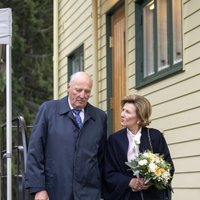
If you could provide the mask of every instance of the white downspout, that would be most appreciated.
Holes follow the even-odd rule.
[[[12,80],[11,75],[12,71],[11,66],[12,66],[11,61],[11,47],[8,43],[6,46],[6,149],[7,167],[7,200],[12,200]]]
[[[53,9],[54,10],[53,13],[54,13],[53,18],[53,97],[54,99],[58,99],[58,1],[56,0],[54,0]]]
[[[98,14],[97,10],[98,8],[98,1],[96,0],[92,0],[92,19],[93,37],[93,58],[94,76],[93,78],[94,82],[93,81],[94,89],[94,104],[98,107],[99,94],[98,85],[99,80],[98,77]]]

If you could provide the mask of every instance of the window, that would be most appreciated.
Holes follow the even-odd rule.
[[[84,49],[83,45],[77,49],[72,53],[68,56],[68,80],[69,80],[71,75],[76,72],[81,71],[85,70],[84,69]]]
[[[181,4],[181,0],[135,0],[136,28],[136,87],[141,87],[165,77],[174,74],[175,72],[179,72],[182,68],[182,39]]]

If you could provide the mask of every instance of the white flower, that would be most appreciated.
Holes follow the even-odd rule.
[[[166,180],[167,183],[170,178],[170,173],[167,171],[165,171],[162,175],[163,179]]]
[[[157,167],[157,165],[155,165],[152,161],[149,165],[149,168],[150,172],[155,172],[155,171]]]
[[[146,158],[148,158],[149,153],[146,152],[142,155]]]
[[[141,166],[147,165],[147,160],[143,159],[144,160],[141,160],[137,163]]]

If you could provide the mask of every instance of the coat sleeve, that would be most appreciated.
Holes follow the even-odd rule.
[[[105,152],[107,140],[107,116],[104,112],[104,116],[102,118],[102,123],[103,131],[102,136],[103,134],[101,141],[99,145],[98,154],[98,160],[99,168],[101,176],[101,186],[103,187],[104,184],[103,179],[103,174],[104,158]],[[102,196],[103,198],[103,194],[101,194]]]
[[[164,155],[164,157],[165,161],[166,161],[171,164],[171,170],[170,172],[173,177],[173,175],[175,170],[173,162],[171,156],[170,151],[168,147],[168,145],[165,139],[163,134],[159,131],[155,129],[155,134],[154,132],[151,134],[152,142],[154,153],[158,153],[162,155]]]
[[[125,162],[121,160],[121,153],[119,149],[118,151],[118,147],[114,140],[113,140],[111,136],[108,140],[107,151],[106,150],[105,161],[104,173],[105,181],[105,191],[104,198],[107,200],[111,200],[116,199],[114,200],[124,199],[123,197],[127,195],[130,191],[129,183],[132,178],[124,173],[123,173],[125,169]]]
[[[44,162],[44,153],[46,140],[47,124],[45,121],[46,107],[44,103],[39,109],[38,113],[37,113],[35,122],[32,131],[28,147],[28,152],[26,169],[25,176],[25,188],[30,190],[29,191],[30,193],[34,193],[40,191],[45,190],[45,183]]]

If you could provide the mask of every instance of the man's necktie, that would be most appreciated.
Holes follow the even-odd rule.
[[[76,121],[80,129],[82,127],[83,123],[82,122],[82,118],[81,120],[80,114],[81,110],[79,110],[73,109],[73,112],[75,116]]]

